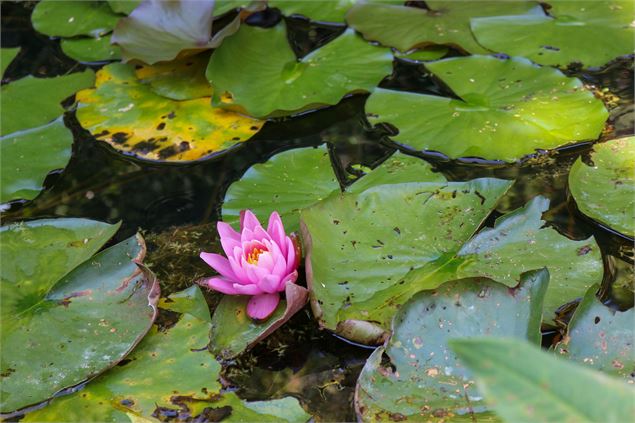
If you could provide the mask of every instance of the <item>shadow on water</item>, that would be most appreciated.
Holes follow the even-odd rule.
[[[348,178],[346,169],[355,164],[372,165],[384,159],[396,148],[385,139],[385,128],[371,128],[366,121],[363,108],[366,96],[344,98],[338,105],[293,117],[269,121],[255,137],[223,155],[201,162],[177,165],[145,162],[116,152],[108,145],[97,141],[79,125],[72,112],[65,113],[65,121],[75,136],[72,158],[66,168],[47,177],[44,190],[34,201],[14,204],[2,214],[3,223],[47,217],[83,217],[110,222],[123,221],[115,241],[124,239],[141,229],[149,242],[148,261],[163,280],[164,293],[182,288],[206,270],[196,257],[198,250],[214,244],[213,224],[220,216],[220,209],[225,190],[252,165],[286,149],[328,144],[338,164],[337,174],[344,185]],[[370,351],[350,345],[317,328],[307,308],[267,340],[228,365],[224,373],[224,385],[244,398],[255,400],[280,397],[289,394],[296,396],[322,421],[355,421],[352,398],[356,378]],[[632,243],[584,218],[568,194],[567,177],[570,167],[579,155],[589,152],[589,144],[535,157],[520,164],[503,166],[475,160],[470,163],[450,161],[436,154],[422,154],[451,180],[464,180],[486,176],[517,180],[486,224],[492,225],[495,217],[521,206],[537,194],[550,198],[551,205],[544,217],[547,223],[570,238],[579,239],[595,236],[614,271],[609,273],[604,287],[609,286],[627,261],[632,263]],[[58,41],[34,33],[29,20],[32,3],[2,3],[2,47],[23,47],[18,57],[7,71],[8,81],[28,75],[51,76],[77,71],[85,67],[63,56]],[[612,136],[633,133],[633,66],[631,61],[615,61],[605,69],[591,72],[571,69],[567,72],[582,78],[587,84],[609,88],[611,93],[618,95],[611,106]],[[452,95],[418,65],[396,61],[395,73],[382,83],[383,87],[433,94]],[[291,41],[297,54],[302,55],[336,36],[343,28],[312,24],[302,19],[290,19]],[[211,294],[206,294],[212,306],[218,300]],[[605,297],[610,300],[611,289],[606,289]],[[261,25],[276,17],[268,16]],[[167,235],[169,243],[162,241]]]

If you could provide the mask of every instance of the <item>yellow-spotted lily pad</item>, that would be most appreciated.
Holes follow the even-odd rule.
[[[78,106],[77,117],[82,126],[87,129],[99,140],[107,142],[119,151],[132,154],[143,159],[174,162],[179,161],[190,161],[217,154],[248,139],[260,130],[264,122],[229,111],[212,107],[210,98],[206,97],[183,101],[176,101],[157,94],[149,84],[144,84],[136,78],[133,66],[118,63],[106,66],[97,73],[96,88],[80,91],[77,95]]]

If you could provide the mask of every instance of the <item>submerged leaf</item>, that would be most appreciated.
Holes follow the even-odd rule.
[[[139,266],[145,254],[145,246],[140,236],[130,238],[91,257],[114,233],[118,227],[84,219],[47,219],[18,224],[1,228],[2,280],[1,287],[2,313],[2,348],[1,369],[3,376],[1,412],[6,413],[46,400],[62,390],[76,385],[99,374],[122,360],[150,328],[156,312],[155,306],[158,299],[158,284],[152,274]]]
[[[115,29],[112,38],[113,43],[118,44],[125,60],[137,59],[149,64],[153,64],[160,61],[167,61],[176,58],[179,53],[185,50],[198,50],[214,48],[220,45],[224,37],[237,30],[240,22],[238,18],[231,23],[212,38],[211,34],[213,17],[214,0],[182,0],[176,1],[144,0],[129,16],[120,20]]]
[[[482,279],[469,279],[445,283],[433,291],[425,291],[416,295],[400,309],[393,320],[391,337],[385,346],[379,347],[369,358],[358,379],[356,393],[356,408],[361,421],[384,421],[398,415],[400,420],[423,421],[486,420],[492,417],[464,364],[448,349],[448,343],[457,338],[479,336],[499,337],[504,336],[525,339],[537,344],[540,342],[540,327],[542,302],[549,280],[548,272],[544,269],[525,274],[517,288],[510,290],[506,286]],[[391,367],[381,362],[385,354],[390,360]]]
[[[573,62],[580,62],[586,67],[600,66],[621,55],[633,54],[635,46],[635,31],[632,23],[635,12],[635,7],[632,1],[604,1],[548,0],[549,7],[548,14],[540,10],[536,13],[512,16],[480,17],[472,16],[471,27],[474,35],[479,43],[490,50],[511,55],[524,56],[539,64],[565,66]]]
[[[106,66],[99,71],[95,88],[81,91],[77,96],[79,104],[76,115],[81,125],[88,130],[99,140],[106,141],[119,151],[130,152],[144,159],[166,161],[191,161],[222,152],[251,137],[261,128],[264,122],[221,109],[210,107],[209,97],[183,101],[175,101],[156,94],[149,85],[144,84],[137,80],[132,66],[118,63]]]
[[[635,390],[617,380],[600,373],[549,355],[533,345],[513,339],[490,338],[459,339],[450,341],[451,348],[475,375],[478,388],[484,394],[487,401],[499,415],[509,422],[531,421],[536,422],[621,422],[630,421],[635,413]]]
[[[3,77],[4,73],[9,66],[20,51],[20,47],[14,48],[1,48],[0,65],[0,77]]]
[[[71,148],[73,141],[73,136],[70,130],[65,127],[63,120],[59,119],[47,125],[10,134],[0,138],[0,203],[18,199],[30,200],[36,197],[42,189],[43,182],[50,171],[62,168],[67,164],[71,156]]]
[[[556,351],[561,355],[579,363],[612,375],[623,377],[631,382],[635,382],[635,348],[633,344],[635,337],[635,330],[633,326],[635,319],[635,308],[622,312],[613,310],[601,303],[595,294],[599,286],[593,286],[588,291],[578,306],[568,326],[566,335],[562,341],[556,345]]]
[[[392,56],[389,51],[366,43],[350,29],[320,48],[298,60],[288,42],[286,25],[280,24],[272,28],[261,28],[243,25],[237,33],[227,39],[212,55],[207,71],[207,76],[215,90],[214,104],[221,107],[242,108],[251,115],[258,117],[289,114],[321,106],[337,104],[346,94],[370,91],[386,76],[392,72]],[[229,105],[219,97],[225,93],[234,101]]]
[[[399,5],[360,3],[351,8],[346,17],[348,24],[363,35],[365,39],[379,42],[386,46],[394,47],[403,52],[416,48],[437,44],[456,47],[472,54],[488,52],[475,41],[469,27],[470,18],[480,16],[492,16],[504,14],[520,14],[529,12],[539,7],[535,1],[440,1],[428,0],[424,3],[430,8],[424,9]]]
[[[2,136],[13,132],[43,125],[58,117],[64,110],[60,103],[67,98],[71,96],[78,90],[91,86],[96,78],[92,70],[50,78],[37,78],[29,76],[2,86],[0,100],[2,112],[2,124],[0,130]]]
[[[34,29],[40,32],[51,36],[68,37],[83,35],[94,37],[100,37],[111,31],[121,17],[112,11],[107,2],[103,1],[97,1],[41,0],[34,9],[31,18]]]
[[[437,151],[452,158],[475,157],[491,160],[515,161],[538,150],[547,150],[566,145],[576,141],[595,140],[600,134],[608,115],[603,103],[586,90],[578,79],[565,77],[559,70],[539,67],[522,58],[503,59],[487,56],[473,56],[447,59],[424,65],[457,95],[460,99],[424,94],[378,89],[367,100],[365,110],[371,124],[388,123],[398,128],[399,134],[389,136],[394,141],[411,149]]]
[[[579,157],[572,167],[569,176],[569,188],[580,211],[591,218],[631,238],[635,238],[635,220],[633,214],[635,207],[635,137],[626,137],[594,145],[593,151],[590,156],[590,166]]]

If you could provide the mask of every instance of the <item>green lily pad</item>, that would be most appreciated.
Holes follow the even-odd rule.
[[[2,109],[2,126],[0,130],[0,135],[5,135],[17,131],[36,127],[48,123],[62,114],[64,110],[60,103],[67,98],[71,96],[78,90],[91,86],[95,79],[94,73],[91,69],[86,71],[50,78],[37,78],[29,76],[2,86],[1,88],[0,105]]]
[[[576,309],[567,329],[567,334],[561,342],[557,344],[555,349],[557,353],[574,361],[612,375],[628,379],[631,383],[635,382],[635,375],[633,371],[635,367],[635,349],[632,342],[635,337],[635,330],[633,326],[635,319],[635,309],[632,308],[623,312],[612,310],[601,303],[595,294],[599,286],[592,286]]]
[[[128,15],[141,3],[141,0],[107,0],[110,7],[115,13],[118,13]]]
[[[549,0],[549,15],[543,12],[512,16],[475,17],[471,21],[472,32],[480,44],[493,51],[526,57],[539,64],[565,66],[573,62],[581,62],[586,67],[600,66],[621,55],[633,54],[635,47],[635,31],[632,25],[635,8],[632,1],[573,1]]]
[[[51,421],[92,422],[115,421],[132,422],[161,420],[164,415],[179,416],[179,421],[190,417],[196,421],[211,421],[228,418],[222,421],[273,421],[277,418],[297,419],[306,421],[308,417],[295,399],[285,399],[269,402],[245,403],[232,393],[219,395],[221,386],[217,379],[221,368],[206,348],[210,326],[207,307],[198,287],[167,297],[163,305],[175,311],[184,312],[175,325],[161,331],[154,327],[133,352],[129,355],[126,363],[112,369],[91,382],[83,389],[70,395],[56,398],[46,407],[26,415],[25,422]],[[187,312],[190,310],[197,314],[204,309],[203,320]]]
[[[209,58],[209,54],[204,53],[195,56],[191,56],[167,62],[160,63],[150,66],[136,66],[135,73],[140,82],[148,84],[156,94],[175,100],[187,100],[205,97],[210,97],[212,94],[212,89],[208,81],[205,76],[205,71]]]
[[[211,35],[213,18],[214,0],[200,0],[191,2],[159,1],[149,1],[143,2],[126,17],[119,20],[112,36],[112,42],[118,44],[121,49],[123,58],[127,61],[135,59],[150,64],[174,59],[183,51],[191,50],[198,51],[218,47],[224,38],[238,30],[240,23],[239,16],[213,36]]]
[[[259,117],[289,114],[325,105],[337,104],[346,94],[371,91],[386,76],[392,72],[392,57],[389,50],[367,44],[351,30],[346,31],[332,41],[298,60],[288,42],[285,24],[280,24],[272,28],[262,28],[243,25],[237,33],[226,39],[211,57],[206,74],[214,89],[213,104],[222,107],[242,107],[249,115]],[[229,106],[219,97],[224,94],[229,95],[235,104]]]
[[[52,0],[41,0],[34,9],[31,18],[34,29],[38,32],[52,36],[71,37],[81,35],[88,35],[94,37],[99,37],[111,31],[121,17],[113,12],[106,1],[74,1]]]
[[[71,387],[93,377],[118,363],[134,347],[150,328],[155,316],[158,297],[158,283],[150,272],[139,267],[145,253],[145,246],[140,236],[130,238],[91,257],[114,233],[118,227],[84,219],[47,219],[1,227],[0,232],[3,247],[0,252],[3,264],[1,289],[2,313],[2,351],[1,368],[3,376],[1,411],[7,413],[46,400],[61,390]]]
[[[419,63],[427,61],[436,60],[441,58],[447,54],[450,48],[444,46],[438,45],[418,49],[414,49],[404,53],[397,50],[394,53],[395,57],[412,61]]]
[[[560,235],[553,228],[543,228],[542,214],[548,207],[549,201],[539,196],[521,208],[498,219],[494,228],[486,228],[473,236],[477,228],[509,186],[508,182],[495,179],[479,179],[467,182],[382,185],[354,195],[348,194],[332,197],[302,212],[304,249],[313,310],[322,326],[364,343],[365,333],[374,334],[369,338],[379,343],[398,307],[420,290],[435,288],[445,281],[471,277],[486,277],[514,287],[523,272],[542,267],[549,267],[552,282],[545,298],[546,316],[551,320],[555,308],[584,294],[587,288],[602,279],[603,268],[600,251],[594,240],[572,241]]]
[[[635,390],[619,380],[555,357],[530,344],[512,339],[482,338],[458,339],[450,341],[450,346],[470,370],[475,374],[478,387],[498,415],[508,422],[571,422],[630,421],[635,413]]]
[[[17,199],[23,199],[30,200],[36,197],[42,189],[45,178],[52,170],[63,168],[70,161],[73,136],[70,130],[64,126],[62,119],[58,119],[50,124],[0,137],[0,204]]]
[[[96,88],[80,91],[76,97],[79,104],[76,114],[81,125],[88,130],[99,140],[107,142],[120,151],[131,153],[143,159],[165,161],[190,161],[217,154],[250,138],[261,128],[264,122],[235,113],[211,107],[209,97],[183,101],[176,101],[156,94],[150,86],[137,80],[133,66],[117,63],[103,67],[97,74]]]
[[[547,150],[584,140],[595,140],[600,134],[608,115],[603,103],[586,90],[578,79],[565,77],[559,70],[539,67],[522,58],[503,59],[487,56],[473,56],[447,59],[426,64],[427,69],[449,87],[460,99],[380,89],[373,91],[366,104],[366,113],[371,124],[387,123],[396,127],[400,133],[389,137],[394,141],[411,149],[438,151],[452,158],[475,157],[491,160],[515,161],[538,150]]]
[[[1,54],[0,59],[0,77],[2,77],[5,71],[9,66],[13,60],[18,54],[20,50],[20,46],[15,48],[2,48],[0,51]]]
[[[301,15],[308,18],[313,21],[336,23],[344,23],[346,13],[358,0],[314,0],[310,1],[294,0],[273,0],[268,2],[269,7],[274,7],[280,9],[284,15],[288,16],[297,15]]]
[[[202,321],[211,322],[210,312],[202,292],[198,286],[192,284],[192,286],[184,290],[172,294],[165,298],[162,298],[159,302],[159,307],[168,310],[174,311],[183,314],[188,314]]]
[[[588,166],[580,157],[572,166],[569,176],[569,188],[580,211],[596,221],[631,238],[635,238],[635,222],[633,214],[635,207],[635,137],[626,137],[594,145],[593,151],[590,157],[592,164]]]
[[[481,420],[481,413],[485,419],[491,417],[467,369],[448,347],[448,342],[456,338],[478,336],[498,337],[502,336],[526,339],[536,344],[540,343],[540,331],[542,302],[549,280],[548,272],[544,269],[525,274],[517,288],[511,290],[506,286],[482,279],[469,279],[445,283],[433,291],[425,291],[416,295],[401,308],[395,316],[390,340],[371,354],[358,379],[356,393],[356,410],[361,421],[384,421],[389,419],[395,421],[452,421],[456,418]],[[389,357],[392,367],[381,363],[384,355]]]
[[[339,191],[339,184],[332,169],[328,149],[324,145],[318,148],[310,147],[290,150],[277,154],[264,163],[255,165],[248,169],[241,179],[231,185],[225,195],[222,211],[223,220],[227,222],[238,222],[240,210],[251,209],[261,222],[266,222],[272,212],[277,211],[280,215],[287,232],[293,232],[299,230],[299,210],[308,206],[329,196],[332,192]]]
[[[368,3],[361,3],[352,7],[346,17],[348,24],[363,35],[368,40],[377,41],[386,46],[394,47],[403,52],[416,48],[437,44],[455,47],[474,54],[488,52],[477,43],[470,30],[470,18],[477,17],[528,13],[538,7],[535,1],[428,1],[424,2],[430,9],[424,9],[404,6]]]
[[[224,296],[214,312],[212,319],[212,328],[210,334],[210,348],[212,352],[223,359],[227,360],[235,357],[244,351],[250,348],[268,336],[287,321],[295,314],[305,306],[308,296],[308,290],[295,284],[287,284],[285,291],[285,300],[281,300],[273,314],[264,321],[255,322],[247,316],[246,307],[250,297],[244,296]]]
[[[61,43],[61,48],[65,55],[80,62],[97,62],[111,60],[117,60],[121,58],[121,53],[119,47],[111,45],[111,39],[110,35],[97,38],[78,38],[62,39]]]

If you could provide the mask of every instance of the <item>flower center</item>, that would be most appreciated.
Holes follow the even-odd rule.
[[[255,247],[247,256],[247,262],[251,264],[257,264],[258,262],[259,256],[267,250]]]

